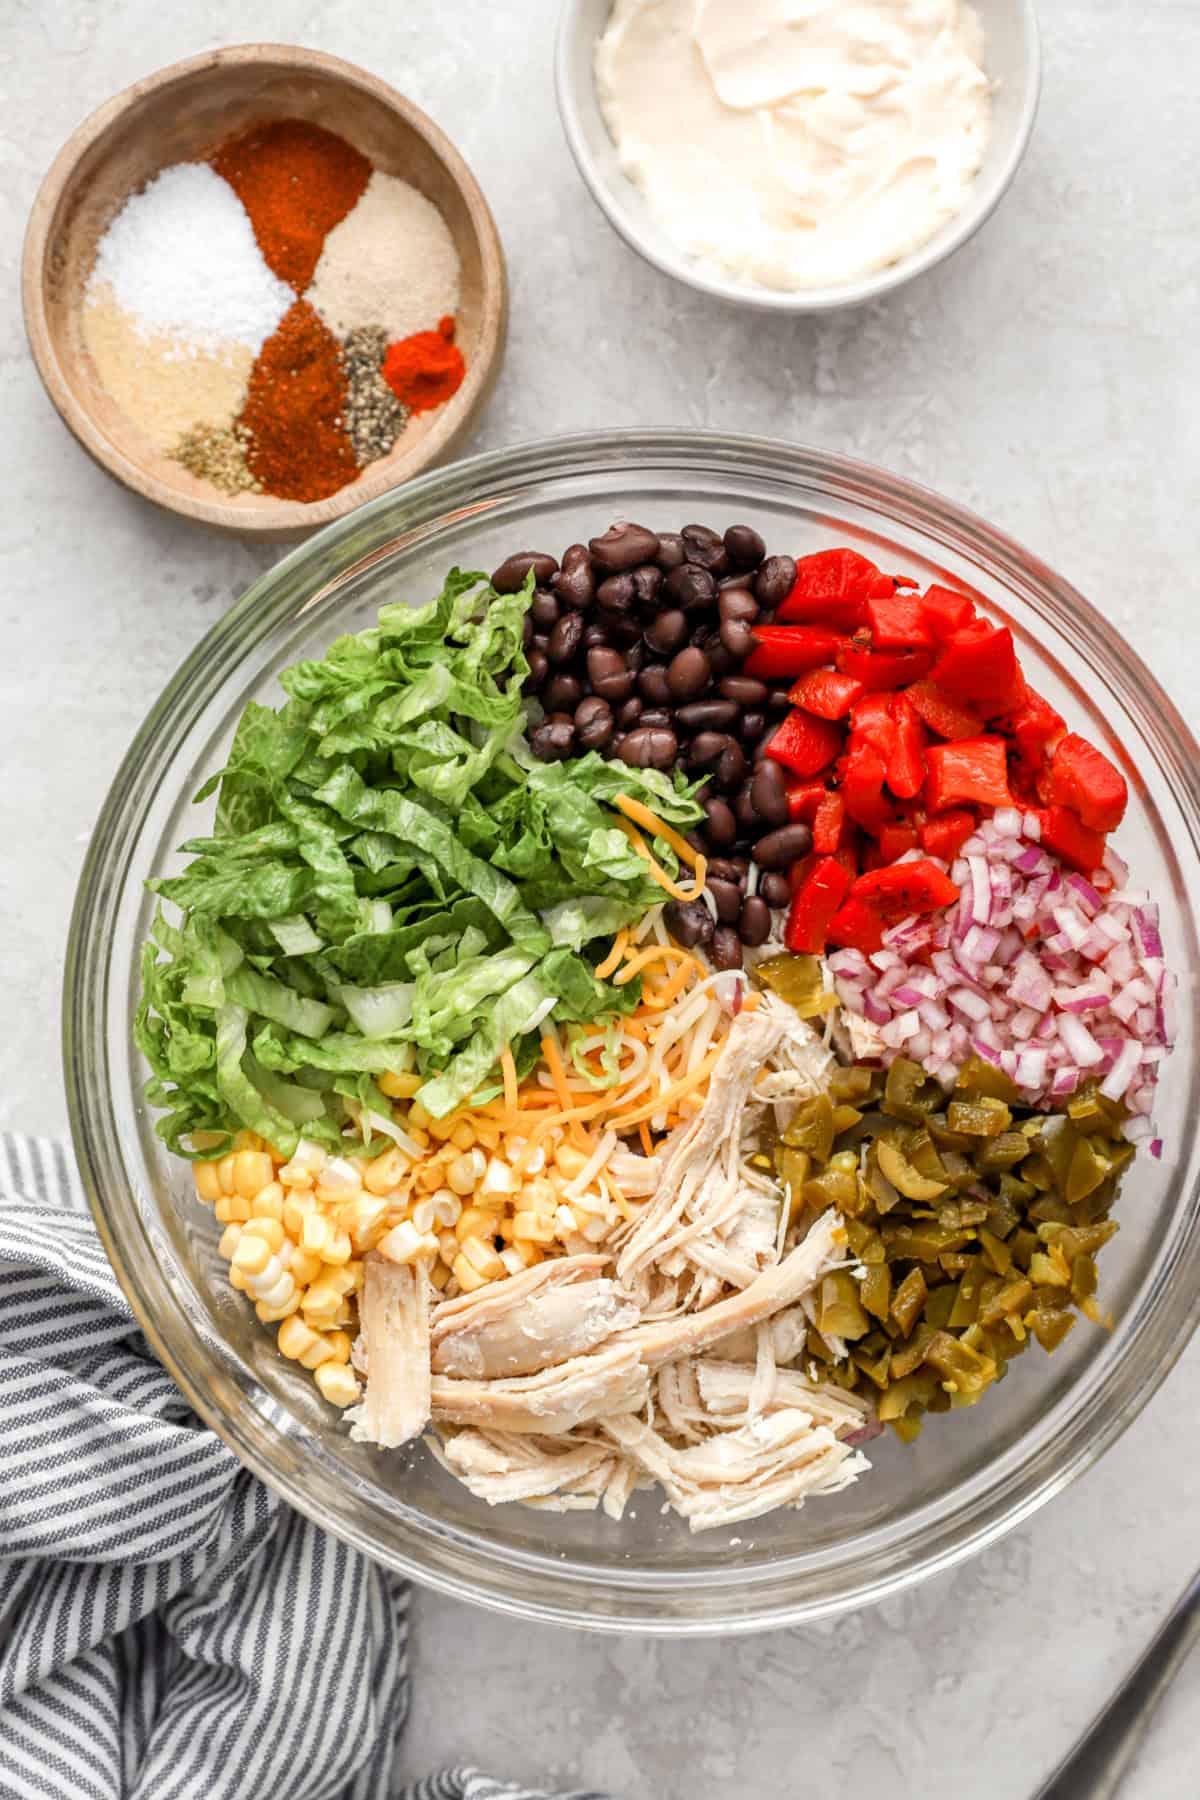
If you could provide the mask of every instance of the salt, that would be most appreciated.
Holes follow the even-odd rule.
[[[135,321],[142,335],[173,339],[184,356],[192,349],[213,352],[234,343],[256,355],[295,300],[293,289],[270,273],[256,241],[249,217],[232,188],[205,163],[182,163],[166,168],[118,211],[99,245],[88,287],[88,304],[102,304],[108,296]]]

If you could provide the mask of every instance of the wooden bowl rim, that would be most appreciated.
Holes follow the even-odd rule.
[[[40,377],[61,418],[90,456],[131,491],[185,518],[242,536],[294,538],[324,526],[396,488],[446,455],[464,434],[494,387],[507,329],[508,287],[504,254],[490,208],[465,159],[439,126],[412,102],[372,73],[329,53],[284,44],[254,43],[219,48],[175,62],[131,84],[91,113],[68,137],[43,179],[30,212],[22,254],[21,290],[26,333]],[[397,460],[372,465],[340,492],[311,504],[268,497],[250,509],[180,494],[113,443],[70,388],[46,316],[44,284],[50,229],[82,156],[136,103],[171,85],[222,67],[273,66],[282,70],[315,70],[369,94],[402,118],[441,160],[462,197],[479,246],[482,276],[480,342],[463,382],[424,437]]]

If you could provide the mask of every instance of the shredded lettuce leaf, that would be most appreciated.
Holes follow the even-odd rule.
[[[301,1134],[333,1148],[356,1118],[366,1131],[391,1115],[377,1077],[414,1068],[424,1080],[418,1098],[435,1117],[498,1088],[498,1056],[509,1046],[522,1072],[536,1061],[542,1015],[573,1029],[621,1015],[639,1004],[640,981],[616,987],[593,973],[615,933],[662,899],[613,814],[616,794],[632,793],[681,830],[702,815],[685,779],[608,763],[593,754],[553,766],[538,763],[525,740],[523,624],[533,588],[498,596],[481,574],[454,570],[428,606],[385,605],[375,628],[336,640],[323,659],[299,663],[280,677],[287,699],[278,709],[251,703],[238,726],[225,767],[200,789],[199,802],[217,796],[211,835],[188,839],[182,871],[147,884],[174,913],[158,912],[145,950],[135,1036],[151,1070],[146,1097],[163,1112],[157,1130],[182,1155],[220,1155],[237,1129],[250,1129],[289,1154]],[[660,841],[655,852],[674,875],[675,859]]]

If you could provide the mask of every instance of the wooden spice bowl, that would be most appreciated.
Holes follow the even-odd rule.
[[[92,457],[127,488],[183,516],[234,533],[270,538],[298,537],[337,519],[446,457],[468,431],[491,391],[502,355],[507,321],[507,283],[503,253],[491,212],[465,161],[430,118],[385,83],[339,58],[302,48],[264,44],[225,48],[179,62],[135,84],[100,108],[72,134],[46,176],[30,214],[24,246],[22,288],[27,333],[38,371],[63,420]],[[228,497],[159,451],[106,393],[84,344],[81,315],[98,242],[124,201],[169,164],[207,158],[225,139],[254,125],[285,117],[303,118],[341,135],[382,171],[408,181],[439,208],[454,239],[462,269],[456,338],[465,358],[466,376],[454,396],[438,409],[413,416],[390,452],[329,498],[306,504],[248,492]]]

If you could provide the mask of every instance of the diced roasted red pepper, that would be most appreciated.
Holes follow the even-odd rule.
[[[953,590],[935,584],[930,586],[922,597],[921,606],[926,625],[934,637],[944,642],[975,620],[974,606],[968,597]]]
[[[830,921],[840,906],[850,886],[850,875],[833,856],[825,856],[817,859],[793,897],[785,927],[784,938],[786,948],[794,953],[821,954],[825,949]]]
[[[1008,627],[994,628],[981,620],[955,633],[933,668],[933,682],[958,699],[971,702],[988,718],[1010,711],[1020,704],[1024,691],[1024,683],[1017,660],[1011,632]]]
[[[984,721],[964,704],[941,690],[931,681],[922,681],[913,684],[906,692],[909,700],[924,722],[935,735],[950,740],[979,735],[984,731]]]
[[[894,583],[863,556],[850,549],[842,548],[817,553],[797,560],[796,581],[776,613],[779,622],[822,622],[852,629],[864,621],[866,601],[894,592]]]
[[[1057,744],[1040,788],[1047,802],[1070,807],[1077,813],[1084,826],[1096,832],[1108,832],[1120,825],[1129,796],[1125,779],[1107,756],[1078,734],[1068,733]]]
[[[907,695],[902,693],[893,693],[887,698],[894,726],[894,746],[887,762],[886,782],[893,794],[906,799],[913,798],[921,791],[926,775],[925,751],[927,740],[923,724]]]
[[[802,822],[812,825],[817,809],[828,790],[824,781],[806,781],[792,780],[787,786],[790,822]]]
[[[869,599],[867,603],[867,618],[874,648],[878,650],[904,648],[931,648],[933,638],[923,610],[923,602],[915,596],[898,594]]]
[[[917,859],[899,863],[860,875],[852,885],[852,898],[865,900],[878,909],[886,920],[938,910],[955,902],[959,895],[959,888],[937,864],[927,859]]]
[[[1037,811],[1040,823],[1042,844],[1084,874],[1089,874],[1101,865],[1105,849],[1105,838],[1103,834],[1085,826],[1074,811],[1058,803]]]
[[[846,808],[841,793],[835,790],[828,790],[816,810],[812,826],[812,847],[817,853],[831,855],[841,847],[842,837],[846,824]]]
[[[921,847],[930,855],[948,863],[953,861],[976,827],[976,816],[967,809],[953,808],[928,818],[919,829]]]
[[[938,812],[964,801],[995,807],[1012,805],[1012,797],[1008,786],[1005,741],[998,736],[987,735],[929,747],[926,752],[928,771],[924,793],[929,812]]]
[[[793,703],[822,718],[832,720],[844,717],[865,691],[861,682],[852,677],[827,669],[814,669],[801,676],[789,692],[789,698]]]
[[[995,729],[1007,737],[1023,762],[1034,768],[1040,768],[1047,754],[1066,732],[1065,721],[1053,706],[1027,684],[1021,704],[1012,711],[995,719]]]
[[[811,777],[830,763],[842,748],[843,732],[837,724],[796,709],[785,717],[766,745],[764,754],[802,778]]]
[[[893,690],[906,687],[928,674],[933,663],[933,652],[921,649],[874,651],[853,644],[837,652],[836,665],[844,674],[855,677],[870,691]]]
[[[883,866],[896,861],[903,855],[917,847],[918,839],[917,827],[905,820],[900,820],[881,826],[878,836],[878,846]]]
[[[840,789],[848,817],[873,836],[894,817],[894,808],[884,792],[886,766],[877,749],[864,738],[852,745],[845,759]]]
[[[890,704],[890,695],[883,692],[873,692],[864,695],[852,708],[850,746],[852,750],[859,741],[866,741],[875,749],[886,765],[894,752],[896,740],[896,726]]]
[[[849,640],[845,635],[822,626],[790,626],[777,624],[752,627],[757,646],[743,664],[743,672],[758,679],[779,680],[798,676],[809,670],[831,663],[840,649],[848,645]]]
[[[828,930],[828,941],[841,947],[857,949],[868,954],[881,948],[885,926],[877,910],[866,901],[852,893],[831,919]]]

